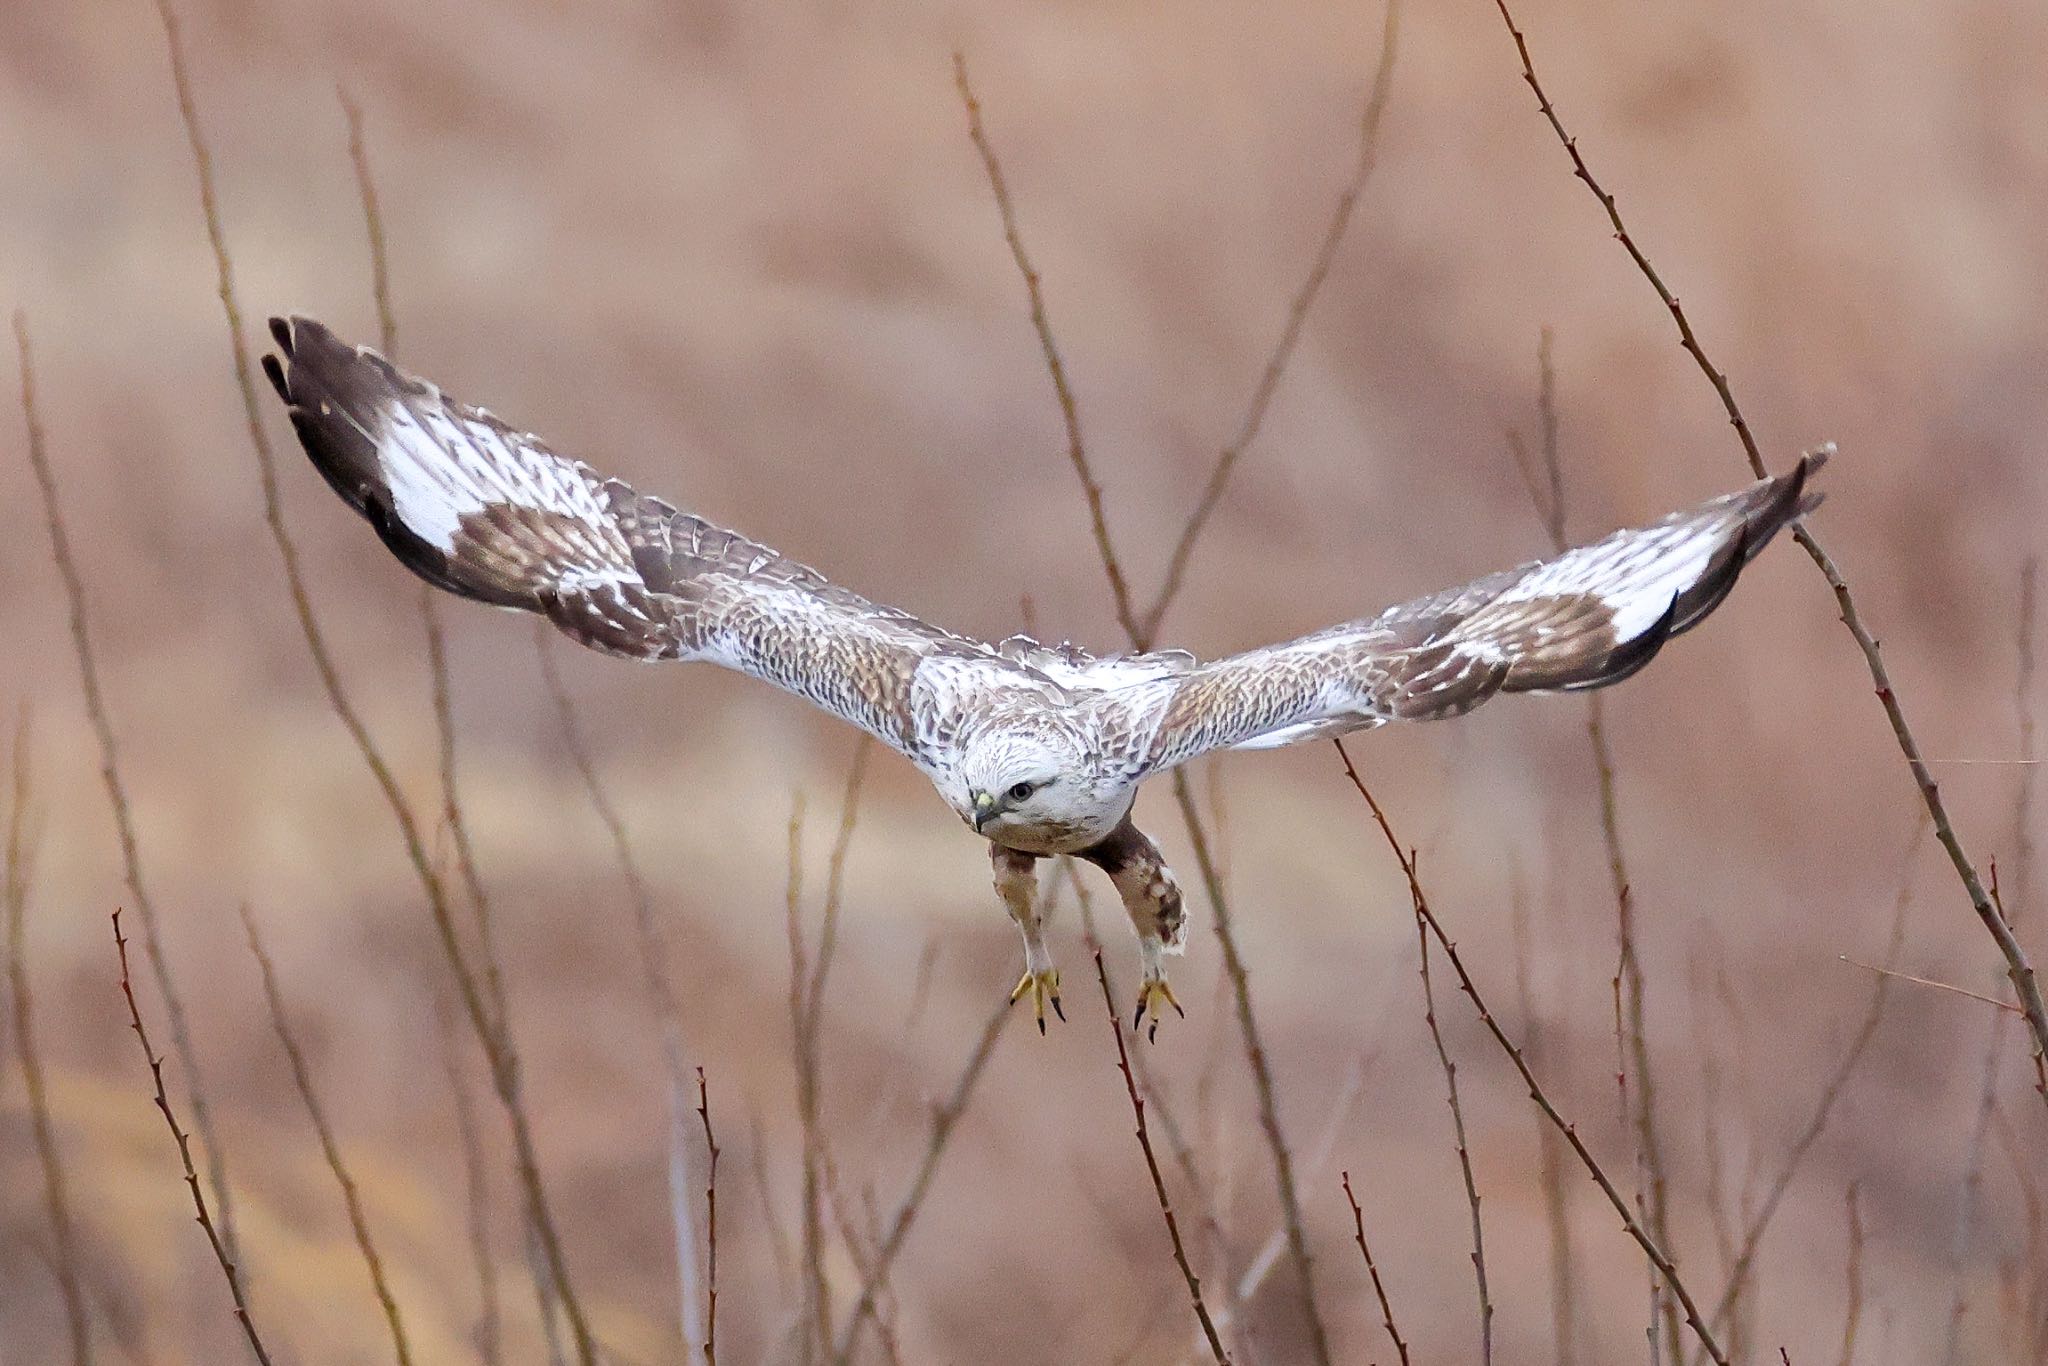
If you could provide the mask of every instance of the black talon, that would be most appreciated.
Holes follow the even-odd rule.
[[[1037,1019],[1037,1023],[1040,1034],[1043,1038],[1046,1033],[1046,1026],[1044,1018],[1041,1014]]]
[[[1065,1019],[1061,1002],[1059,997],[1056,994],[1051,997],[1051,1005],[1060,1021],[1064,1023]],[[1041,1027],[1043,1023],[1041,1019]]]
[[[1145,1002],[1141,993],[1140,1001],[1134,1013],[1131,1029],[1135,1032],[1142,1023],[1145,1009]]]

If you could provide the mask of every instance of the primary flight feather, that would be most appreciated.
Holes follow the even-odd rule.
[[[305,318],[271,320],[278,351],[263,363],[313,464],[406,566],[435,586],[483,602],[540,613],[581,644],[627,658],[711,662],[767,680],[851,722],[906,755],[990,846],[999,895],[1025,935],[1026,969],[1015,993],[1058,1008],[1057,978],[1038,926],[1034,865],[1042,855],[1078,854],[1108,872],[1137,928],[1144,964],[1139,1014],[1173,1004],[1162,959],[1185,941],[1181,896],[1157,849],[1130,821],[1136,790],[1148,776],[1220,748],[1269,748],[1389,723],[1460,715],[1501,692],[1559,692],[1604,686],[1627,677],[1723,601],[1743,567],[1781,527],[1819,503],[1807,483],[1825,457],[1809,454],[1788,472],[1597,542],[1280,644],[1208,662],[1178,650],[1098,658],[1070,645],[1047,647],[1022,636],[987,644],[864,599],[776,551],[602,475]]]

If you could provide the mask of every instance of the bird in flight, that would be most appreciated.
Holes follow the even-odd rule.
[[[468,599],[541,614],[578,643],[628,659],[706,661],[764,679],[848,721],[907,756],[990,850],[997,894],[1024,937],[1025,970],[1011,998],[1031,997],[1042,1033],[1047,1006],[1064,1015],[1036,901],[1036,866],[1044,856],[1076,855],[1105,871],[1137,930],[1143,970],[1135,1019],[1156,1025],[1163,1007],[1177,1009],[1164,960],[1185,947],[1184,898],[1155,843],[1132,823],[1134,796],[1147,778],[1216,750],[1271,748],[1390,723],[1460,716],[1499,693],[1578,691],[1622,681],[1723,601],[1745,564],[1785,525],[1819,503],[1807,484],[1825,456],[1810,454],[1787,472],[1587,545],[1285,642],[1206,662],[1178,649],[1105,657],[1016,635],[995,644],[955,634],[851,592],[774,550],[595,471],[302,316],[270,321],[278,351],[262,361],[314,466],[404,565],[429,583]]]

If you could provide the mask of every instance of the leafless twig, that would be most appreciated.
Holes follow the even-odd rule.
[[[1992,1017],[1987,1036],[1978,1103],[1958,1198],[1957,1222],[1952,1252],[1953,1289],[1945,1342],[1944,1366],[1954,1366],[1959,1354],[1962,1322],[1968,1306],[1967,1265],[1972,1255],[1980,1197],[1984,1153],[1994,1111],[2004,1049],[2005,1016],[2002,1011]],[[2033,850],[2033,810],[2036,785],[2035,726],[2033,699],[2038,558],[2030,556],[2021,567],[2017,628],[2017,670],[2014,693],[2021,769],[2014,816],[2014,868],[2022,905],[2032,887]]]
[[[1202,1328],[1214,1360],[1222,1366],[1229,1360],[1201,1294],[1200,1283],[1189,1263],[1161,1172],[1150,1139],[1145,1114],[1145,1103],[1139,1094],[1123,1035],[1123,1028],[1111,996],[1102,954],[1099,947],[1094,954],[1101,990],[1117,1047],[1119,1065],[1133,1109],[1137,1136],[1168,1233],[1174,1259],[1184,1278],[1195,1314]]]
[[[1864,625],[1848,584],[1818,538],[1804,524],[1794,524],[1794,537],[1825,577],[1835,598],[1841,619],[1856,642],[1883,710],[1941,843],[1975,911],[2001,953],[2028,1023],[2038,1067],[2048,1064],[2048,1013],[2033,966],[1996,906],[1959,837],[1882,660],[1877,642]],[[1672,317],[1683,345],[1711,384],[1739,438],[1751,470],[1760,479],[1768,474],[1760,450],[1722,372],[1709,361],[1677,296],[1670,291],[1628,231],[1612,197],[1595,179],[1536,76],[1526,40],[1503,0],[1495,1],[1518,51],[1524,78],[1538,101],[1539,108],[1572,161],[1575,174],[1599,200],[1618,239]]]
[[[1277,1189],[1291,1254],[1296,1267],[1312,1356],[1318,1366],[1330,1366],[1329,1340],[1315,1300],[1313,1274],[1289,1152],[1279,1122],[1272,1078],[1252,1007],[1247,973],[1237,946],[1227,900],[1185,770],[1175,770],[1171,782],[1189,833],[1235,998],[1247,1059],[1253,1075],[1260,1119],[1274,1163]],[[1117,616],[1134,648],[1142,648],[1146,636],[1133,615],[1127,580],[1116,557],[1103,514],[1100,487],[1093,476],[1079,422],[1043,304],[1037,276],[1022,245],[1013,208],[997,157],[984,131],[962,58],[955,54],[956,81],[969,115],[970,135],[988,173],[1008,243],[1024,277],[1032,315],[1062,409],[1069,439],[1069,454],[1087,497],[1097,548],[1114,596]]]
[[[178,1149],[186,1184],[192,1197],[198,1221],[207,1238],[228,1285],[236,1317],[260,1366],[271,1366],[270,1358],[250,1316],[237,1266],[211,1214],[191,1153],[189,1136],[178,1122],[170,1102],[163,1078],[163,1060],[151,1046],[131,982],[126,939],[120,931],[120,912],[117,908],[111,917],[120,968],[120,987],[127,1005],[130,1020],[152,1077],[156,1107],[162,1115]]]
[[[1491,1363],[1493,1306],[1489,1297],[1480,1196],[1476,1186],[1456,1080],[1457,1067],[1449,1054],[1437,1020],[1431,975],[1428,929],[1418,903],[1415,911],[1420,954],[1419,972],[1425,999],[1425,1021],[1446,1079],[1448,1100],[1453,1122],[1455,1147],[1470,1213],[1472,1248],[1470,1258],[1475,1273],[1480,1310],[1481,1362]],[[1408,866],[1413,866],[1416,856],[1412,848],[1408,854]]]
[[[1066,429],[1068,455],[1081,484],[1093,534],[1111,590],[1118,619],[1134,640],[1142,636],[1128,581],[1111,544],[1104,511],[1102,491],[1087,460],[1075,401],[1044,305],[1040,279],[1019,234],[1014,207],[1001,167],[983,126],[981,108],[970,85],[964,54],[953,53],[955,81],[968,118],[970,137],[981,160],[999,212],[1005,239],[1026,287],[1032,320]]]
[[[1515,1067],[1538,1107],[1567,1141],[1624,1224],[1626,1230],[1658,1270],[1684,1310],[1685,1320],[1717,1366],[1730,1366],[1729,1357],[1714,1336],[1670,1258],[1649,1233],[1578,1134],[1575,1125],[1565,1120],[1542,1088],[1519,1047],[1509,1037],[1484,1002],[1454,945],[1430,908],[1413,863],[1369,789],[1364,785],[1340,739],[1334,742],[1348,778],[1367,805],[1407,879],[1413,905],[1450,962],[1466,995],[1471,999],[1483,1023]]]
[[[679,1308],[685,1339],[692,1342],[708,1330],[698,1326],[698,1263],[688,1153],[688,1079],[679,1001],[668,967],[669,947],[623,820],[601,778],[589,748],[573,700],[558,671],[550,645],[551,627],[543,621],[536,623],[534,639],[543,685],[553,704],[561,734],[593,810],[606,831],[626,886],[648,1007],[655,1018],[665,1073],[668,1128],[667,1167],[672,1234],[677,1267]]]
[[[1845,1270],[1846,1292],[1845,1320],[1839,1362],[1840,1366],[1853,1366],[1857,1333],[1863,1305],[1863,1273],[1864,1231],[1858,1201],[1858,1184],[1853,1181],[1847,1185],[1845,1196],[1848,1231],[1848,1250]]]
[[[716,1366],[717,1248],[717,1222],[716,1189],[717,1167],[720,1150],[714,1137],[708,1110],[708,1092],[703,1068],[699,1066],[696,1070],[698,1093],[698,1112],[709,1157],[705,1188],[707,1267],[706,1296],[707,1303],[704,1349],[707,1366]]]
[[[266,522],[278,551],[288,593],[322,687],[390,808],[410,862],[420,883],[465,1009],[486,1052],[495,1089],[505,1111],[513,1140],[515,1160],[542,1260],[568,1322],[582,1366],[597,1366],[597,1346],[570,1281],[565,1256],[549,1210],[530,1124],[520,1097],[517,1062],[508,1034],[496,1027],[459,940],[445,889],[431,861],[413,813],[389,767],[348,696],[316,618],[297,551],[286,524],[274,453],[262,423],[223,224],[214,187],[211,155],[200,124],[171,0],[157,0],[177,99],[194,159],[200,201],[216,269],[235,378],[258,471]]]
[[[324,1159],[341,1193],[351,1230],[384,1315],[399,1366],[410,1366],[412,1356],[402,1317],[375,1244],[357,1185],[344,1160],[302,1050],[290,1022],[274,965],[260,937],[256,920],[246,903],[239,908],[251,951],[259,967],[264,994],[275,1033],[287,1057],[294,1086],[314,1128]]]
[[[1633,1134],[1638,1206],[1659,1245],[1670,1246],[1668,1186],[1656,1118],[1655,1089],[1645,1021],[1645,980],[1636,940],[1633,887],[1620,830],[1616,770],[1605,727],[1603,697],[1597,692],[1588,697],[1586,732],[1595,768],[1600,826],[1616,913],[1616,968],[1614,973],[1616,1076],[1623,1129]],[[1537,514],[1558,554],[1568,550],[1566,526],[1568,511],[1561,466],[1552,335],[1547,327],[1540,333],[1538,349],[1538,389],[1539,455],[1532,455],[1514,431],[1508,442]],[[1652,1331],[1661,1319],[1670,1356],[1675,1363],[1682,1358],[1682,1329],[1676,1312],[1653,1275],[1650,1281]]]
[[[1825,1128],[1834,1107],[1878,1031],[1888,1003],[1891,973],[1879,974],[1862,1021],[1839,1063],[1817,1098],[1806,1127],[1792,1144],[1762,1203],[1748,1221],[1725,1288],[1711,1321],[1717,1329],[1724,1323],[1744,1291],[1746,1279],[1767,1228],[1806,1155]],[[1930,824],[1924,817],[1917,822],[1902,861],[1901,878],[1887,945],[1887,962],[1895,962],[1903,944],[1907,914],[1911,904],[1911,872]]]
[[[490,1247],[489,1184],[472,1095],[458,1053],[450,1010],[442,993],[436,992],[435,1012],[444,1072],[456,1120],[465,1184],[465,1225],[479,1288],[479,1315],[475,1330],[477,1349],[486,1366],[502,1366],[503,1327],[496,1265]]]
[[[1403,1366],[1407,1366],[1410,1360],[1408,1348],[1397,1328],[1386,1291],[1363,1230],[1362,1211],[1353,1191],[1348,1171],[1342,1172],[1342,1185],[1354,1222],[1354,1237],[1363,1257],[1375,1294],[1381,1309],[1383,1323]]]
[[[101,777],[107,793],[121,856],[124,882],[141,925],[144,954],[170,1023],[172,1047],[185,1074],[193,1120],[203,1148],[219,1214],[219,1233],[231,1259],[239,1255],[225,1153],[209,1106],[181,995],[160,935],[158,917],[144,878],[138,835],[119,765],[118,748],[96,661],[87,614],[85,590],[62,515],[54,469],[49,460],[37,406],[32,350],[25,313],[17,311],[13,320],[20,361],[23,411],[27,430],[27,452],[41,498],[53,554],[66,595],[70,628],[86,711],[99,748]]]
[[[1563,1181],[1563,1155],[1558,1134],[1538,1117],[1537,1133],[1539,1145],[1539,1183],[1543,1192],[1550,1242],[1550,1262],[1555,1366],[1572,1366],[1576,1359],[1576,1288],[1567,1199]],[[1515,949],[1515,976],[1519,1006],[1524,1020],[1524,1049],[1533,1067],[1544,1066],[1544,1046],[1547,1036],[1533,1000],[1530,979],[1530,956],[1527,896],[1518,865],[1511,870],[1511,924]]]
[[[34,1035],[32,991],[28,973],[24,924],[31,883],[31,839],[27,825],[31,780],[28,709],[22,707],[13,741],[11,798],[7,812],[4,852],[0,852],[0,916],[4,916],[7,966],[15,1049],[23,1074],[33,1139],[43,1174],[45,1203],[52,1237],[52,1265],[64,1305],[73,1366],[90,1366],[94,1353],[90,1319],[79,1268],[64,1167],[51,1118],[45,1081]]]
[[[849,1361],[864,1324],[875,1316],[880,1290],[925,1200],[943,1154],[970,1101],[996,1043],[1012,1014],[1006,995],[991,1010],[946,1099],[932,1108],[927,1141],[910,1182],[888,1219],[886,1232],[877,1245],[875,1256],[831,1355],[837,1366]]]
[[[1358,201],[1377,164],[1380,130],[1390,95],[1397,56],[1401,0],[1386,0],[1378,62],[1362,111],[1357,156],[1350,179],[1340,193],[1307,274],[1291,300],[1281,333],[1260,375],[1237,430],[1217,456],[1198,501],[1170,553],[1161,587],[1142,619],[1143,631],[1136,634],[1137,649],[1149,648],[1184,581],[1186,569],[1199,536],[1221,500],[1235,466],[1255,440],[1301,336],[1309,312],[1333,266]]]

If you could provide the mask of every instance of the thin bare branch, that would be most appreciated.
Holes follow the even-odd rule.
[[[698,1113],[709,1158],[705,1187],[707,1250],[706,1310],[704,1350],[707,1366],[716,1366],[717,1254],[717,1223],[716,1186],[719,1149],[714,1137],[708,1109],[708,1093],[703,1067],[697,1067],[696,1072],[698,1092]]]
[[[1604,699],[1597,692],[1588,698],[1586,730],[1595,769],[1601,834],[1616,911],[1617,958],[1614,976],[1616,1075],[1623,1129],[1633,1135],[1637,1203],[1659,1245],[1670,1246],[1668,1183],[1656,1115],[1655,1088],[1645,1020],[1645,979],[1637,946],[1633,886],[1620,829],[1616,770],[1604,723]],[[1509,432],[1509,444],[1536,513],[1557,553],[1567,551],[1567,507],[1561,465],[1552,333],[1546,327],[1539,335],[1537,402],[1541,457],[1531,455],[1516,433]],[[1676,1312],[1653,1274],[1650,1280],[1652,1331],[1661,1320],[1671,1360],[1682,1360],[1682,1328]]]
[[[32,841],[28,829],[31,777],[28,709],[22,707],[13,741],[11,798],[7,814],[4,853],[0,853],[0,916],[4,916],[6,955],[15,1049],[23,1074],[33,1140],[43,1173],[45,1204],[52,1239],[51,1262],[64,1305],[73,1366],[90,1366],[94,1359],[91,1323],[80,1272],[64,1165],[52,1121],[43,1071],[34,1033],[32,992],[27,965],[25,919],[31,884]]]
[[[1184,769],[1175,769],[1171,776],[1174,793],[1181,810],[1207,896],[1226,974],[1231,984],[1243,1043],[1253,1080],[1261,1127],[1274,1165],[1276,1187],[1291,1258],[1295,1266],[1312,1357],[1321,1366],[1331,1361],[1327,1335],[1315,1297],[1312,1265],[1293,1169],[1293,1158],[1281,1128],[1272,1073],[1254,1015],[1247,970],[1235,938],[1228,902],[1196,807],[1193,790]]]
[[[314,611],[295,544],[286,524],[274,453],[262,421],[213,176],[212,159],[199,119],[171,0],[155,0],[165,35],[172,79],[194,160],[199,196],[216,270],[235,377],[257,466],[265,519],[278,551],[288,594],[324,692],[391,810],[409,860],[419,880],[466,1011],[486,1052],[494,1085],[511,1129],[515,1160],[545,1268],[568,1321],[580,1363],[597,1366],[597,1346],[569,1278],[566,1260],[547,1202],[531,1126],[520,1098],[517,1061],[508,1033],[496,1027],[461,946],[444,886],[433,866],[413,812],[344,687]]]
[[[400,1311],[373,1238],[357,1184],[344,1159],[288,1015],[273,961],[263,945],[254,915],[246,903],[239,907],[249,946],[259,967],[263,989],[274,1031],[286,1055],[295,1088],[313,1126],[326,1164],[340,1189],[351,1230],[387,1324],[398,1363],[409,1366],[413,1358]]]
[[[1044,305],[1040,278],[1027,252],[1018,229],[1014,205],[998,159],[983,126],[981,108],[970,85],[964,55],[956,50],[953,56],[955,80],[968,120],[970,137],[983,165],[1001,220],[1004,235],[1027,292],[1030,314],[1065,426],[1068,456],[1083,489],[1092,532],[1107,576],[1119,621],[1134,640],[1142,637],[1128,581],[1112,547],[1104,513],[1102,489],[1094,475],[1087,456],[1075,402]]]
[[[1100,986],[1117,1048],[1119,1065],[1133,1109],[1137,1136],[1168,1233],[1174,1259],[1184,1278],[1195,1315],[1202,1328],[1214,1361],[1224,1366],[1228,1358],[1201,1294],[1200,1282],[1189,1264],[1168,1193],[1150,1140],[1144,1101],[1140,1096],[1123,1035],[1123,1028],[1112,998],[1100,948],[1094,954]]]
[[[1959,1357],[1962,1323],[1968,1307],[1968,1264],[1972,1256],[1980,1205],[1983,1159],[1996,1101],[2004,1049],[2005,1018],[2003,1012],[1992,1017],[1987,1035],[1978,1103],[1958,1198],[1957,1220],[1951,1256],[1954,1283],[1945,1340],[1943,1366],[1953,1366]],[[2033,809],[2036,790],[2035,722],[2033,702],[2037,605],[2038,557],[2029,556],[2022,566],[2016,637],[2017,668],[2014,695],[2019,742],[2021,774],[2014,810],[2014,867],[2022,905],[2031,891],[2033,862]]]
[[[1170,553],[1161,587],[1145,614],[1135,643],[1141,651],[1155,642],[1164,618],[1180,591],[1196,543],[1224,493],[1235,466],[1255,440],[1300,339],[1309,312],[1333,266],[1359,200],[1378,163],[1380,131],[1390,94],[1398,47],[1401,0],[1386,0],[1378,61],[1361,114],[1357,155],[1350,179],[1340,193],[1307,274],[1291,300],[1280,335],[1260,375],[1236,432],[1217,456],[1198,501]]]
[[[1313,1275],[1289,1153],[1279,1123],[1271,1073],[1257,1028],[1244,965],[1237,948],[1228,905],[1191,786],[1183,769],[1171,775],[1175,793],[1193,844],[1235,997],[1248,1062],[1253,1073],[1261,1121],[1273,1158],[1282,1213],[1298,1277],[1313,1359],[1320,1366],[1330,1366],[1328,1339],[1314,1296]],[[989,175],[1012,254],[1024,276],[1032,312],[1068,431],[1070,456],[1087,497],[1098,552],[1111,586],[1118,618],[1134,648],[1142,648],[1145,637],[1132,611],[1127,581],[1118,562],[1103,514],[1100,488],[1094,479],[1078,419],[1043,304],[1036,273],[1023,246],[998,160],[981,124],[980,108],[968,83],[964,60],[955,54],[956,81],[968,112],[971,137]]]
[[[967,1107],[999,1037],[1012,1014],[1007,994],[991,1010],[946,1099],[932,1108],[928,1137],[912,1179],[887,1221],[887,1227],[831,1357],[840,1366],[849,1361],[864,1324],[875,1316],[879,1293],[931,1186],[941,1158]]]
[[[1829,553],[1807,526],[1794,524],[1793,535],[1827,580],[1843,623],[1856,642],[1887,720],[1935,830],[1974,910],[2000,951],[2029,1025],[2037,1067],[2048,1067],[2048,1013],[2034,968],[1995,904],[1959,837],[1882,660],[1878,643],[1864,625],[1849,586]],[[1761,479],[1768,473],[1759,448],[1722,372],[1708,359],[1676,295],[1670,291],[1628,231],[1612,197],[1595,179],[1536,76],[1526,39],[1503,0],[1495,3],[1518,50],[1524,78],[1538,101],[1539,109],[1573,162],[1574,172],[1601,203],[1618,240],[1658,295],[1679,330],[1681,342],[1711,384],[1737,434],[1752,472]]]
[[[1563,1181],[1563,1155],[1558,1135],[1538,1117],[1537,1135],[1539,1144],[1539,1181],[1544,1197],[1549,1240],[1555,1366],[1572,1366],[1576,1359],[1576,1297],[1575,1264],[1570,1232],[1568,1203]],[[1515,955],[1515,977],[1519,1007],[1524,1021],[1524,1049],[1533,1067],[1544,1066],[1547,1035],[1532,996],[1527,896],[1518,865],[1511,867],[1511,923]]]
[[[1699,1311],[1674,1262],[1649,1233],[1578,1134],[1575,1125],[1565,1119],[1542,1088],[1519,1047],[1511,1040],[1485,1003],[1458,953],[1437,919],[1418,880],[1415,867],[1379,805],[1358,774],[1341,740],[1333,741],[1350,782],[1364,800],[1404,873],[1415,909],[1446,956],[1483,1023],[1515,1067],[1535,1103],[1565,1139],[1623,1222],[1624,1227],[1656,1268],[1683,1308],[1686,1322],[1717,1366],[1730,1366],[1730,1360]]]
[[[236,1317],[260,1366],[271,1366],[271,1360],[250,1315],[238,1268],[211,1214],[192,1156],[189,1137],[178,1121],[167,1093],[163,1076],[163,1058],[152,1048],[134,992],[128,964],[127,941],[120,929],[121,912],[117,909],[111,917],[120,968],[120,987],[127,1006],[131,1027],[136,1035],[152,1078],[155,1104],[164,1119],[179,1152],[184,1178],[194,1204],[197,1218],[227,1282]]]
[[[1744,1291],[1747,1277],[1768,1226],[1807,1153],[1824,1130],[1835,1105],[1857,1069],[1883,1021],[1893,974],[1886,970],[1879,974],[1858,1030],[1817,1099],[1807,1124],[1790,1148],[1765,1197],[1748,1222],[1726,1286],[1713,1314],[1712,1324],[1718,1329],[1727,1319]],[[1896,962],[1902,947],[1912,896],[1911,872],[1930,824],[1924,817],[1918,821],[1906,848],[1887,946],[1887,962]]]
[[[1845,1271],[1845,1318],[1839,1362],[1839,1366],[1853,1366],[1857,1334],[1863,1307],[1863,1269],[1864,1233],[1858,1198],[1858,1182],[1851,1181],[1846,1188],[1845,1197],[1848,1231],[1848,1247]]]
[[[1990,1006],[1999,1011],[2015,1015],[2022,1014],[2020,1007],[2011,1003],[1949,983],[1868,963],[1847,955],[1838,955],[1838,961],[1870,972],[1880,977],[1927,987],[1959,996]]]
[[[623,820],[598,772],[573,701],[554,662],[549,624],[536,622],[535,647],[544,686],[554,706],[560,731],[591,805],[608,836],[628,894],[644,991],[657,1028],[665,1074],[668,1128],[667,1167],[672,1237],[676,1261],[680,1317],[686,1341],[694,1341],[709,1330],[699,1324],[698,1257],[688,1145],[689,1086],[679,999],[669,969],[669,945]]]
[[[348,149],[364,213],[370,254],[372,293],[379,325],[380,349],[387,358],[396,357],[396,324],[390,296],[389,261],[381,211],[364,141],[362,112],[344,85],[337,83],[336,91],[348,127]]]
[[[1437,1019],[1430,968],[1428,929],[1418,909],[1416,919],[1420,956],[1419,974],[1424,988],[1425,1021],[1446,1080],[1449,1106],[1453,1122],[1455,1149],[1470,1213],[1472,1250],[1469,1256],[1474,1269],[1479,1303],[1482,1363],[1491,1363],[1493,1307],[1488,1289],[1480,1195],[1477,1190],[1456,1079],[1457,1067],[1446,1048]],[[1412,848],[1408,855],[1411,865],[1417,857]]]
[[[22,403],[27,432],[27,451],[41,499],[53,555],[66,596],[70,628],[86,711],[98,745],[102,780],[107,793],[121,857],[124,883],[141,926],[144,955],[170,1024],[172,1047],[186,1076],[186,1092],[214,1191],[221,1237],[231,1259],[239,1254],[224,1147],[212,1117],[184,1006],[159,930],[159,919],[145,880],[138,836],[119,762],[118,748],[94,653],[84,587],[62,515],[58,487],[37,408],[32,348],[25,314],[17,311],[13,319],[20,361]]]
[[[437,1029],[444,1071],[456,1121],[464,1174],[466,1234],[479,1288],[479,1316],[474,1329],[476,1348],[486,1366],[501,1366],[503,1358],[503,1328],[497,1270],[490,1246],[490,1201],[489,1182],[472,1095],[458,1055],[451,1012],[443,994],[437,991],[435,1000]]]
[[[1362,1220],[1362,1211],[1353,1191],[1348,1171],[1342,1172],[1342,1186],[1354,1221],[1354,1238],[1362,1254],[1381,1311],[1383,1324],[1396,1350],[1400,1362],[1407,1366],[1410,1360],[1408,1348],[1396,1326],[1388,1296],[1365,1235]]]

